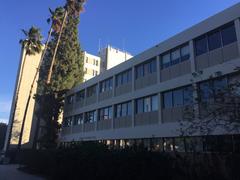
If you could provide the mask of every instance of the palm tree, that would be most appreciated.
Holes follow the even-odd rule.
[[[42,41],[41,43],[42,37],[39,29],[35,27],[31,27],[29,31],[23,30],[22,30],[24,34],[27,37],[23,40],[20,40],[20,44],[21,43],[25,50],[25,54],[22,67],[22,71],[23,71],[26,61],[27,56],[35,55],[36,54],[41,52],[42,48]],[[20,132],[18,145],[18,149],[22,148],[21,147],[23,133],[25,122],[25,117],[22,122],[21,130]],[[17,92],[15,104],[14,115],[15,113],[16,107],[20,88],[18,87]],[[23,73],[24,72],[21,72],[19,81],[18,86],[20,86],[21,84]],[[14,119],[14,116],[13,117]]]
[[[58,38],[54,51],[52,60],[48,74],[46,83],[49,84],[50,84],[52,74],[56,56],[58,48],[61,38],[66,21],[67,20],[68,12],[73,12],[73,14],[78,17],[83,10],[83,6],[86,1],[87,0],[67,0],[67,5],[66,3],[64,17],[62,19],[61,27],[59,32],[56,33],[59,33]],[[59,21],[57,21],[57,22],[59,28]],[[61,13],[58,14],[61,15]]]

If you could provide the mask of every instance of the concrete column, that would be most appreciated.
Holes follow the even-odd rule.
[[[136,126],[135,125],[135,100],[132,100],[132,127]]]
[[[190,57],[191,67],[191,71],[192,73],[196,71],[195,59],[194,50],[194,45],[193,40],[190,40],[189,43],[189,47]]]
[[[136,91],[135,90],[135,67],[133,65],[132,70],[132,92]]]
[[[159,54],[156,58],[156,62],[157,61],[156,63],[157,67],[157,83],[160,83],[160,57]]]
[[[162,98],[161,93],[158,93],[158,114],[159,122],[158,120],[159,124],[161,124],[163,123],[162,114]]]
[[[240,55],[240,23],[239,19],[237,19],[234,21],[236,33],[238,45],[238,50]]]

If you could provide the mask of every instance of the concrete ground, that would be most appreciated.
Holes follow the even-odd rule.
[[[44,178],[35,176],[36,175],[31,175],[18,170],[16,169],[20,166],[18,165],[0,165],[0,180],[44,180]]]

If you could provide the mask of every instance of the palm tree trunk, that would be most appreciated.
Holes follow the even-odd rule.
[[[15,117],[16,111],[19,95],[20,88],[22,80],[24,68],[25,66],[27,54],[26,50],[25,52],[23,62],[22,62],[20,71],[19,76],[20,74],[19,80],[17,84],[16,95],[12,113],[12,115],[9,134],[8,137],[8,141],[6,145],[6,151],[5,149],[6,153],[9,149],[10,143],[11,143],[12,131],[13,126]],[[22,50],[24,53],[25,48],[24,46]]]
[[[25,108],[24,113],[22,124],[21,128],[19,141],[18,144],[18,149],[20,149],[21,148],[22,140],[23,133],[26,119],[28,109],[29,105],[32,95],[32,93],[35,81],[36,81],[37,75],[38,75],[44,58],[47,50],[48,49],[48,45],[51,37],[52,31],[53,30],[51,26],[51,28],[50,31],[49,31],[47,40],[42,54],[35,74],[33,79],[29,93],[29,94]]]
[[[49,84],[50,84],[52,73],[53,69],[53,65],[54,65],[57,52],[58,48],[61,38],[62,34],[66,19],[68,14],[67,10],[65,10],[65,12],[61,27],[58,38],[56,46],[54,52],[52,60],[49,71],[46,83]]]

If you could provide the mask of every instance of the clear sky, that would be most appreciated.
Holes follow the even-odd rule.
[[[199,22],[239,2],[238,0],[149,0],[145,1],[141,0],[88,0],[85,7],[85,11],[81,16],[81,22],[79,28],[80,39],[82,48],[88,52],[96,55],[98,48],[100,38],[102,47],[108,44],[110,44],[121,49],[123,48],[131,53],[135,55],[186,29]],[[10,108],[19,60],[20,54],[20,50],[19,39],[24,38],[20,29],[27,29],[31,26],[34,25],[40,28],[45,37],[48,31],[49,25],[45,22],[49,15],[48,9],[49,7],[53,9],[64,4],[66,0],[6,0],[1,3],[0,10],[0,35],[1,39],[0,48],[0,122],[7,122],[9,114]]]

